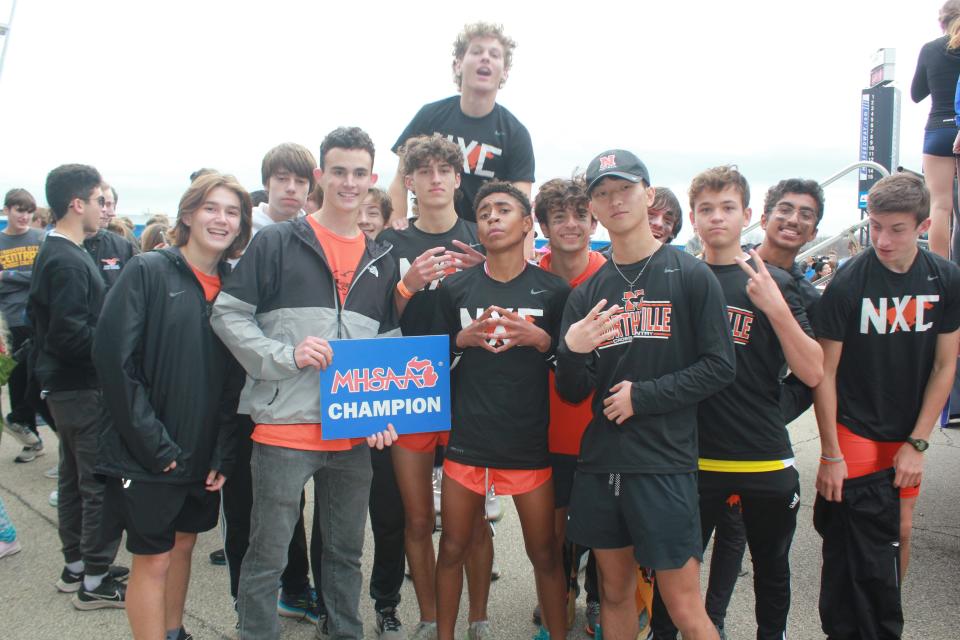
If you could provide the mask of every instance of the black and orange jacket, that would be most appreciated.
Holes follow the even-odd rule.
[[[233,417],[244,378],[239,366],[210,327],[211,304],[206,301],[202,286],[178,249],[169,248],[134,256],[106,298],[94,338],[93,357],[100,379],[104,400],[113,420],[101,433],[96,471],[104,475],[144,481],[185,484],[202,481],[211,469],[231,476],[234,446]],[[163,469],[176,459],[176,468],[164,474]],[[222,264],[221,278],[226,276],[229,266]]]

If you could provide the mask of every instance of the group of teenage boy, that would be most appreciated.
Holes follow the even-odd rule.
[[[593,157],[582,176],[543,183],[532,203],[533,154],[527,130],[495,98],[510,69],[514,44],[496,25],[470,24],[455,42],[453,70],[461,94],[423,107],[393,146],[401,162],[388,194],[374,189],[374,142],[358,127],[340,127],[323,138],[318,161],[301,145],[283,144],[266,154],[261,170],[268,201],[256,208],[235,178],[211,170],[196,177],[182,197],[169,246],[125,260],[107,295],[101,266],[83,248],[84,237],[98,230],[105,192],[97,170],[66,164],[49,173],[45,193],[56,223],[36,254],[27,302],[34,343],[33,369],[60,435],[60,525],[65,567],[57,588],[74,592],[77,608],[125,607],[134,638],[191,638],[182,623],[195,535],[216,527],[222,500],[226,553],[241,639],[279,638],[278,612],[316,620],[318,637],[362,638],[360,565],[367,512],[371,514],[375,551],[370,587],[377,637],[453,640],[465,573],[469,590],[468,638],[497,638],[486,612],[494,550],[484,504],[490,491],[513,497],[535,579],[539,638],[566,638],[578,554],[568,548],[590,549],[596,569],[589,633],[611,640],[634,640],[649,622],[654,638],[719,638],[724,615],[708,611],[700,592],[700,564],[705,545],[736,502],[753,561],[758,638],[784,638],[790,602],[789,554],[800,500],[800,482],[786,425],[814,403],[821,437],[815,526],[824,538],[821,621],[829,638],[898,638],[903,624],[899,591],[909,555],[910,529],[928,438],[953,383],[960,326],[958,267],[916,245],[929,225],[929,194],[920,179],[903,173],[880,180],[867,197],[872,248],[842,266],[821,298],[803,276],[795,256],[816,234],[824,210],[823,191],[811,180],[783,180],[767,192],[761,217],[765,240],[745,253],[740,234],[751,219],[749,183],[732,165],[707,169],[691,182],[689,220],[704,245],[700,259],[669,245],[683,221],[675,195],[653,185],[647,166],[629,150],[613,149]],[[433,334],[450,336],[453,428],[448,432],[398,435],[391,424],[362,439],[324,439],[317,376],[336,358],[336,340]],[[314,480],[313,592],[308,576],[303,516],[304,486]],[[407,563],[420,612],[414,625],[402,627],[397,606]],[[435,552],[433,480],[438,449],[442,450],[441,537]],[[549,242],[549,252],[532,264],[528,247],[536,225]],[[124,529],[132,570],[110,566]],[[638,578],[656,583],[651,611],[637,601]],[[604,254],[589,248],[598,223],[610,234]],[[415,217],[407,218],[408,190],[415,196]]]

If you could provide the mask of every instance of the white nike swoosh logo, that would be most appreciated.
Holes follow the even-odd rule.
[[[537,290],[531,289],[530,291],[531,295],[538,295],[545,292],[547,290]]]
[[[928,276],[927,279],[928,281],[932,281],[938,279],[938,276]]]
[[[180,290],[182,291],[175,292],[171,292],[169,293],[169,297],[173,298],[185,292],[185,290]]]

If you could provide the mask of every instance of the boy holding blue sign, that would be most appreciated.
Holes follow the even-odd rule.
[[[460,184],[463,155],[458,145],[441,136],[420,136],[407,141],[404,146],[401,169],[405,185],[417,198],[419,216],[404,230],[385,229],[379,239],[392,243],[402,277],[397,290],[397,303],[402,312],[400,324],[404,336],[417,336],[443,332],[443,328],[437,328],[436,307],[439,298],[438,287],[445,276],[483,261],[483,256],[472,247],[478,246],[476,224],[459,217],[454,206],[455,195]],[[411,634],[411,640],[434,640],[437,636],[435,574],[436,563],[432,535],[435,521],[432,478],[436,446],[447,446],[449,431],[405,434],[391,453],[405,512],[404,543],[420,611],[420,621]],[[470,555],[467,571],[471,604],[471,619],[483,619],[489,587],[490,566],[492,562],[492,538],[485,534]]]
[[[239,597],[240,637],[256,640],[277,638],[276,592],[299,507],[300,491],[313,476],[323,540],[322,593],[328,610],[330,633],[337,638],[363,638],[363,628],[358,609],[362,577],[360,564],[371,479],[369,446],[389,446],[397,437],[392,427],[364,439],[326,440],[322,433],[318,370],[328,367],[334,355],[329,340],[373,337],[397,332],[394,290],[398,276],[395,262],[389,258],[391,246],[367,239],[357,226],[359,207],[377,176],[372,173],[374,146],[368,135],[357,127],[335,129],[323,140],[316,176],[325,196],[321,209],[307,217],[263,228],[255,237],[218,297],[211,321],[219,336],[255,381],[251,394],[251,416],[256,424],[251,462],[254,495],[249,549],[242,566]]]
[[[523,530],[526,549],[533,566],[537,590],[549,636],[543,629],[538,637],[566,637],[565,580],[554,532],[554,494],[548,447],[549,399],[548,375],[559,334],[559,325],[569,288],[564,280],[525,261],[523,240],[533,224],[529,199],[510,183],[491,182],[482,186],[477,195],[478,235],[487,253],[487,262],[447,277],[441,285],[439,308],[447,328],[454,358],[451,435],[444,467],[442,498],[443,529],[437,563],[438,639],[453,639],[462,585],[462,569],[474,539],[485,534],[484,503],[489,486],[494,483],[499,495],[513,495]],[[488,620],[470,619],[469,639],[493,638]]]

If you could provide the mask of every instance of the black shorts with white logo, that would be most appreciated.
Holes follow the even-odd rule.
[[[633,546],[635,558],[640,566],[658,571],[682,568],[690,558],[702,559],[703,548],[699,512],[697,473],[665,474],[601,474],[578,471],[574,479],[567,526],[567,537],[580,545],[599,550]]]
[[[118,535],[121,529],[127,530],[126,546],[129,552],[139,555],[153,555],[167,552],[173,548],[176,533],[200,533],[213,529],[218,523],[220,493],[207,491],[203,483],[182,485],[107,478],[104,500],[103,523],[105,535]]]

